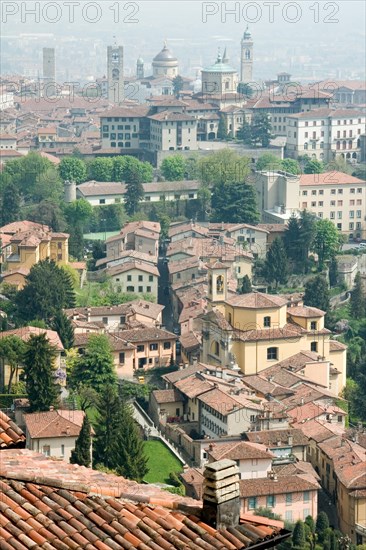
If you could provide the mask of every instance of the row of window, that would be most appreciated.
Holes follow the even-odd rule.
[[[356,190],[358,194],[362,194],[362,188],[350,188],[349,190],[350,194],[356,194]],[[334,195],[338,192],[338,194],[343,194],[343,190],[342,188],[336,189],[332,188],[330,191],[331,194]],[[321,190],[311,190],[311,195],[315,196],[315,195],[319,194],[320,195],[324,195],[324,190],[320,189]],[[308,195],[308,190],[303,190],[302,193],[303,197]]]
[[[119,362],[122,366],[125,362],[125,353],[120,351],[119,356]],[[152,351],[157,351],[159,346],[158,347],[158,343],[153,343],[149,344],[149,350]],[[171,348],[171,343],[169,342],[164,342],[163,345],[163,349],[166,350],[170,350]],[[145,352],[145,346],[143,345],[137,345],[137,353]],[[152,363],[152,360],[149,360],[149,363]]]
[[[117,142],[112,142],[111,141],[110,146],[114,148],[116,147],[123,148],[130,148],[131,146],[131,142],[121,142],[115,143]]]
[[[347,120],[343,120],[343,124],[345,125],[354,123],[353,119],[349,119]],[[357,124],[362,124],[362,119],[360,118],[359,117],[358,122],[354,122]],[[312,123],[313,126],[317,126],[318,125],[316,120],[315,119]],[[322,126],[324,126],[326,121],[322,120],[319,125]],[[307,127],[309,126],[309,122],[307,121],[305,121],[305,127]],[[341,120],[337,120],[337,125],[341,125]],[[295,126],[297,125],[295,121]]]
[[[330,219],[335,219],[337,214],[337,219],[342,219],[342,211],[338,211],[338,212],[331,211],[330,214]],[[362,212],[361,210],[357,210],[356,213],[356,218],[361,218],[362,216]],[[353,211],[349,211],[349,216],[350,218],[354,218],[354,213],[355,211],[351,210]]]
[[[274,508],[276,505],[276,495],[267,495],[266,500],[266,508]],[[258,508],[258,501],[257,497],[248,497],[248,509],[252,510]],[[286,493],[285,498],[286,506],[289,506],[293,504],[293,493]],[[310,502],[310,491],[303,491],[303,502],[306,503]],[[295,502],[298,502],[298,498],[296,494]],[[310,515],[310,512],[306,509],[307,515]]]
[[[137,279],[139,282],[143,282],[144,280],[144,275],[138,275]],[[153,282],[154,281],[154,277],[153,275],[149,275],[148,278],[149,282]],[[132,281],[132,275],[127,275],[127,281],[130,282]],[[118,281],[121,279],[117,278],[116,277],[116,281]]]
[[[134,120],[134,118],[132,117],[115,117],[114,119],[111,117],[107,117],[107,121],[110,122],[129,122],[127,121],[133,122]]]
[[[223,434],[226,434],[226,431],[221,427],[220,427],[214,422],[203,416],[202,421],[202,425],[206,427],[211,431],[217,435],[220,436]]]
[[[127,292],[135,292],[135,286],[127,286],[126,289]],[[136,291],[140,293],[141,293],[145,292],[143,286],[138,286],[137,288],[136,286]],[[150,286],[146,286],[146,291],[147,293],[151,293],[152,291],[152,287]]]

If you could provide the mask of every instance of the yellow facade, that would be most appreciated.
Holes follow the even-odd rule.
[[[14,271],[20,269],[29,269],[35,264],[43,260],[49,259],[54,261],[59,264],[68,264],[68,234],[55,234],[55,236],[50,232],[35,232],[22,238],[24,234],[14,235],[12,240],[11,249],[11,253],[7,259],[7,267],[8,271]]]
[[[336,394],[342,393],[346,380],[346,347],[330,350],[330,332],[324,328],[324,312],[315,308],[297,307],[289,307],[286,298],[258,293],[228,296],[226,285],[226,271],[222,265],[215,264],[208,267],[208,276],[209,284],[208,297],[210,312],[203,321],[202,361],[216,365],[229,367],[236,363],[245,375],[256,374],[303,351],[316,353],[318,361],[314,366],[310,360],[304,369],[303,374],[316,383],[322,384]]]

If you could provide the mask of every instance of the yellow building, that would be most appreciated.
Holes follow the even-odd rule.
[[[33,265],[43,260],[49,259],[54,261],[58,264],[68,264],[68,243],[69,235],[65,233],[60,233],[54,232],[47,226],[36,223],[25,221],[21,222],[16,222],[0,228],[0,233],[10,236],[7,254],[3,257],[4,262],[3,275],[4,279],[11,284],[16,284],[17,288],[24,286],[25,277],[27,273]]]
[[[324,327],[325,312],[313,307],[289,307],[287,298],[260,293],[252,293],[228,296],[227,285],[227,267],[218,261],[208,267],[208,277],[209,287],[207,296],[210,309],[203,317],[203,325],[202,362],[225,367],[237,365],[245,375],[256,374],[271,366],[303,351],[310,351],[318,354],[319,361],[325,362],[329,361],[329,366],[332,370],[333,386],[340,393],[345,385],[346,375],[346,347],[330,341],[331,332]],[[337,382],[333,380],[337,373]]]

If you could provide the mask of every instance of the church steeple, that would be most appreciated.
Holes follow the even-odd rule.
[[[244,32],[243,37],[241,41],[241,66],[240,83],[248,83],[252,82],[253,64],[253,39],[248,27]]]
[[[208,291],[207,298],[211,304],[216,303],[221,303],[225,301],[227,297],[227,274],[228,266],[217,260],[212,264],[208,264],[207,268],[208,270]]]

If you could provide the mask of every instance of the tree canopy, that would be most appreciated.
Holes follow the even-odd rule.
[[[161,165],[161,171],[164,177],[168,181],[179,181],[184,179],[186,167],[186,163],[184,157],[181,155],[174,155],[164,159]]]
[[[319,269],[323,269],[325,262],[333,258],[339,249],[341,240],[341,235],[331,220],[322,219],[315,222],[314,228],[315,230],[312,245],[312,250],[318,255],[318,263]]]
[[[26,283],[23,289],[18,292],[15,298],[17,309],[17,314],[22,320],[27,321],[34,319],[44,320],[48,323],[64,308],[70,308],[75,307],[75,297],[73,285],[69,274],[53,261],[45,260],[33,265],[29,273],[26,277]]]
[[[98,392],[101,392],[105,385],[116,384],[116,376],[114,362],[112,353],[108,338],[105,334],[90,334],[85,351],[75,361],[73,367],[69,375],[69,382],[71,387],[76,388],[80,385],[84,385],[89,386]]]
[[[326,280],[323,275],[319,274],[308,281],[305,285],[304,301],[304,305],[318,308],[324,311],[328,311],[330,304],[330,295],[328,285]]]
[[[272,243],[266,255],[265,268],[264,268],[266,280],[270,283],[274,282],[276,287],[277,287],[279,283],[285,284],[287,280],[288,276],[288,262],[286,252],[281,238],[277,237]]]
[[[86,166],[84,161],[76,157],[66,157],[61,160],[58,168],[61,177],[63,181],[70,181],[79,184],[87,180],[87,171]]]

